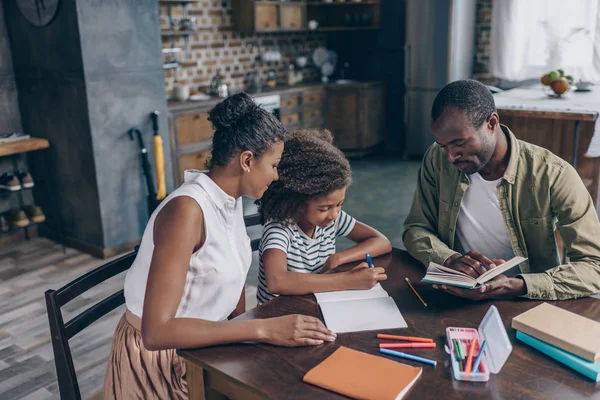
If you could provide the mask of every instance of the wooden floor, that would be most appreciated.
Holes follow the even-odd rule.
[[[44,238],[36,238],[14,245],[0,247],[0,400],[25,399],[59,399],[44,297],[46,289],[57,289],[73,279],[106,262],[70,248],[63,250],[62,246]],[[71,349],[82,395],[86,398],[102,387],[107,360],[115,327],[125,308],[121,307],[83,331],[70,341]],[[123,287],[124,273],[88,292],[65,306],[63,316],[67,320],[96,302]],[[256,287],[249,285],[246,292],[248,307],[255,306]]]
[[[17,245],[3,246],[0,250],[0,400],[21,399],[54,399],[59,397],[43,291],[51,288],[57,289],[69,281],[96,267],[104,262],[70,248],[63,250],[61,246],[44,238],[35,238]],[[102,386],[106,361],[117,321],[123,313],[123,309],[118,309],[78,335],[70,342],[82,394],[85,398]],[[122,287],[124,275],[121,275],[91,290],[84,296],[66,305],[64,317],[68,319],[100,299]]]

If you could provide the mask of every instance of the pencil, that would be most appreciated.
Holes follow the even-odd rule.
[[[426,306],[427,308],[427,304],[421,297],[411,283],[408,277],[407,278],[406,276],[405,281],[413,292],[421,302],[425,308]]]
[[[414,342],[418,342],[433,343],[433,339],[427,338],[414,337],[406,336],[401,336],[386,334],[377,334],[377,338],[382,339],[398,340],[403,341]]]

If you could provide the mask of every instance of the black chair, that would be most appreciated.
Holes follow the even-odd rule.
[[[61,307],[90,289],[130,268],[136,256],[139,246],[135,246],[135,251],[101,266],[69,283],[58,290],[47,290],[45,294],[48,315],[58,382],[61,399],[70,399],[80,400],[81,396],[70,348],[68,341],[73,337],[91,324],[123,304],[125,302],[123,289],[107,297],[76,316],[66,323],[64,323],[61,311]],[[244,217],[245,227],[260,225],[260,214],[253,214]],[[257,251],[260,239],[255,239],[251,241],[252,251]]]
[[[54,357],[61,400],[70,399],[81,400],[80,391],[69,344],[69,340],[91,324],[115,309],[125,302],[124,293],[122,289],[90,307],[64,324],[61,307],[90,289],[130,268],[137,254],[137,245],[135,251],[101,266],[74,280],[58,290],[49,290],[45,292],[45,296],[49,321]]]
[[[244,216],[244,220],[246,228],[253,226],[261,225],[260,220],[260,214],[257,213]],[[260,239],[255,239],[251,240],[251,248],[253,252],[258,250],[259,245],[260,243]]]

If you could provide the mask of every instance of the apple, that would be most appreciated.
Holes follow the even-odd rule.
[[[550,85],[552,89],[557,95],[561,95],[565,93],[569,88],[569,83],[567,79],[563,78],[559,78],[559,79],[552,81],[551,85]]]
[[[548,79],[552,82],[560,78],[559,73],[555,71],[550,71],[552,72],[548,73]]]
[[[550,86],[551,82],[549,78],[549,74],[545,74],[541,79],[541,83],[545,86]]]

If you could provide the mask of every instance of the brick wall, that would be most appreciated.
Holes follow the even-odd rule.
[[[496,80],[489,71],[490,45],[491,20],[492,16],[492,5],[494,0],[477,0],[476,28],[476,56],[474,70],[474,77],[479,80],[487,84],[495,84]]]
[[[310,56],[313,49],[320,45],[326,45],[326,38],[324,34],[315,32],[258,34],[249,36],[235,31],[231,20],[232,12],[230,0],[204,0],[187,5],[188,15],[195,18],[198,28],[195,34],[189,37],[191,52],[187,58],[184,52],[176,55],[181,64],[178,70],[165,70],[165,84],[168,95],[171,97],[176,74],[179,82],[195,88],[208,86],[213,75],[220,71],[229,87],[235,89],[244,89],[247,72],[258,69],[264,84],[268,70],[276,71],[278,82],[286,82],[287,67],[297,56]],[[263,63],[258,59],[262,51],[278,48],[282,55],[282,61],[275,63]],[[161,29],[169,29],[168,12],[168,5],[160,3]],[[319,75],[315,68],[306,67],[304,73],[305,81],[316,79]],[[171,6],[172,19],[182,19],[182,7],[176,4]],[[174,46],[185,49],[184,37],[175,37]],[[171,47],[171,38],[163,36],[162,41],[163,48]],[[169,59],[166,54],[163,59]]]

